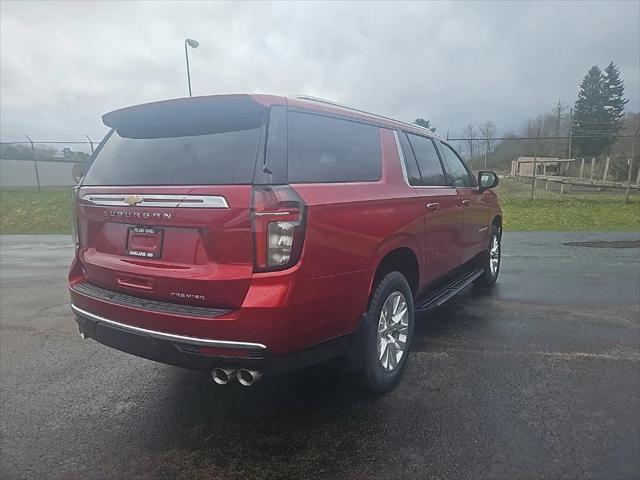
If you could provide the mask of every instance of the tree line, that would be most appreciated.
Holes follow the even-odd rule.
[[[89,161],[90,155],[84,152],[73,151],[68,147],[58,149],[45,145],[35,145],[32,151],[31,145],[21,144],[0,144],[0,158],[8,160],[10,159],[17,160],[31,160],[35,157],[36,160],[50,160],[63,159],[67,161],[71,161],[80,163]]]
[[[457,149],[474,169],[488,167],[498,170],[508,170],[512,160],[518,157],[535,155],[564,158],[598,157],[610,155],[626,155],[631,151],[631,138],[616,138],[620,135],[633,135],[640,124],[640,113],[625,113],[626,99],[623,79],[619,67],[611,61],[603,71],[595,65],[590,68],[580,83],[575,104],[565,104],[559,99],[549,111],[527,119],[519,130],[508,130],[500,136],[507,140],[494,141],[490,139],[497,136],[497,128],[493,121],[488,121],[478,124],[467,124],[457,136],[466,140],[454,142]],[[416,119],[413,123],[437,131],[428,119]],[[557,139],[527,140],[538,137],[566,137]]]

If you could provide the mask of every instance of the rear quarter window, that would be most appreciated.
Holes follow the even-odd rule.
[[[382,173],[382,165],[379,127],[348,120],[302,112],[289,112],[288,145],[288,180],[292,183],[359,182],[380,180]]]

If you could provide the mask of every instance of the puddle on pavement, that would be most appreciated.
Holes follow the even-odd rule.
[[[588,247],[595,248],[640,248],[640,240],[630,240],[626,241],[591,241],[569,242],[563,243],[563,245],[568,246]]]

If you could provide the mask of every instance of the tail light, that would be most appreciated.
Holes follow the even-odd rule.
[[[306,216],[306,204],[290,186],[284,185],[276,186],[255,186],[252,195],[252,227],[254,238],[254,271],[270,271],[288,268],[296,264],[300,257],[304,240]]]
[[[78,205],[78,200],[79,186],[75,186],[72,190],[72,236],[73,240],[76,250],[78,250],[80,243],[79,239],[78,218],[78,211],[77,213]]]

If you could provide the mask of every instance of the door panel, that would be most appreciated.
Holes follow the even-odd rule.
[[[478,192],[475,188],[457,188],[464,215],[464,225],[462,231],[462,241],[463,245],[462,258],[462,263],[467,262],[487,248],[489,235],[489,208],[485,204],[483,194]]]
[[[432,187],[417,188],[415,190],[420,197],[424,205],[426,232],[425,260],[426,264],[426,283],[430,283],[440,278],[459,266],[461,261],[462,241],[460,235],[464,218],[462,209],[459,205],[458,194],[454,188],[444,187],[440,188]]]
[[[422,136],[400,132],[399,136],[405,169],[406,179],[419,197],[423,208],[425,221],[425,284],[432,283],[459,266],[461,261],[462,243],[461,235],[464,217],[456,189],[445,185],[446,178],[433,140]]]
[[[488,209],[484,203],[484,196],[477,191],[474,178],[455,150],[444,142],[440,142],[439,147],[447,173],[449,183],[456,188],[463,217],[460,224],[461,254],[461,263],[465,263],[485,249],[488,239]]]

